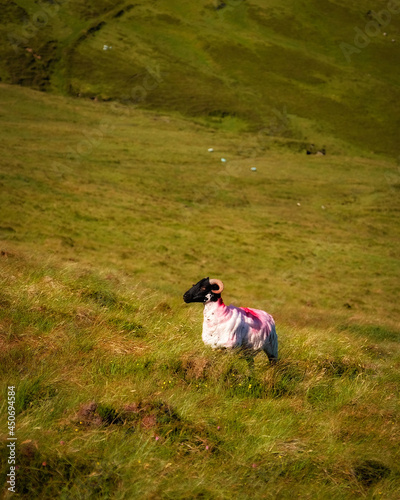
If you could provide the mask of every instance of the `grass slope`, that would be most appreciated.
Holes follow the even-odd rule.
[[[372,36],[371,2],[359,1],[355,7],[341,1],[245,0],[223,2],[68,0],[44,1],[1,1],[0,52],[0,183],[2,206],[0,225],[0,361],[1,475],[2,486],[7,484],[7,386],[16,386],[17,486],[18,498],[110,498],[121,499],[246,498],[399,499],[399,461],[399,224],[398,114],[399,88],[398,46],[400,14],[393,14]],[[273,367],[259,354],[253,369],[236,353],[212,352],[201,343],[201,307],[183,305],[181,295],[191,284],[207,274],[225,280],[225,301],[266,309],[277,321],[281,360]],[[370,33],[363,47],[346,57],[342,43],[355,44],[355,29]],[[327,148],[328,156],[304,155],[308,144]],[[374,11],[390,8],[391,2],[378,1]],[[4,487],[4,499],[13,496]]]
[[[398,296],[399,248],[397,167],[394,162],[370,155],[309,156],[292,150],[292,138],[273,141],[270,135],[218,130],[190,121],[175,114],[165,115],[127,106],[45,94],[14,86],[0,85],[0,99],[2,207],[0,273],[0,384],[5,397],[8,385],[16,385],[18,488],[20,498],[242,498],[399,498],[399,305]],[[253,371],[237,353],[214,353],[201,343],[201,307],[183,305],[181,296],[191,283],[206,275],[222,278],[226,285],[225,301],[266,309],[277,319],[281,361],[273,367],[259,354]],[[1,482],[5,485],[8,464],[5,398],[1,402]]]
[[[4,20],[0,29],[0,78],[4,81],[69,95],[117,101],[161,111],[176,112],[227,128],[268,131],[270,135],[286,137],[325,145],[325,138],[331,136],[361,148],[395,157],[399,156],[397,103],[400,99],[398,55],[400,14],[392,12],[380,28],[367,12],[371,9],[370,1],[360,1],[354,6],[340,0],[316,2],[245,0],[223,2],[157,1],[144,0],[133,3],[128,2],[61,0],[39,3],[29,0],[3,1]],[[390,3],[381,1],[374,8],[379,15]],[[292,122],[279,118],[282,114],[292,117]],[[103,51],[105,44],[113,49]]]

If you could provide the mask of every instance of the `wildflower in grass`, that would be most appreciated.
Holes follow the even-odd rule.
[[[60,441],[60,444],[63,445],[66,443],[64,441]]]
[[[157,441],[161,438],[159,436],[155,436],[155,440]]]
[[[220,426],[217,426],[217,430],[220,430]]]
[[[47,466],[47,464],[44,460],[44,462],[42,462],[42,466]]]
[[[205,448],[207,450],[209,450],[209,446],[207,444]]]

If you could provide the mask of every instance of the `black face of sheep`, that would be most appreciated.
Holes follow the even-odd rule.
[[[187,303],[198,302],[203,303],[209,300],[211,301],[215,301],[219,298],[223,288],[222,281],[213,279],[211,281],[208,277],[204,278],[190,288],[183,296],[183,300]]]

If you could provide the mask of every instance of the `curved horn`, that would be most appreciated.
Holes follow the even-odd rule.
[[[209,279],[210,286],[211,285],[218,285],[219,289],[217,290],[213,290],[214,293],[219,294],[223,292],[224,286],[222,281],[218,279]]]

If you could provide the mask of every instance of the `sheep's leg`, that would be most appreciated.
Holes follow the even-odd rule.
[[[269,361],[271,365],[276,364],[278,360],[278,357],[268,351],[268,349],[264,348],[264,351],[268,357]]]
[[[258,351],[255,351],[250,348],[242,347],[239,348],[239,353],[240,357],[244,358],[246,361],[249,368],[250,374],[252,376],[254,375],[255,359],[255,355],[256,355]]]
[[[266,353],[268,357],[271,364],[275,364],[278,360],[278,339],[276,334],[275,327],[274,327],[270,334],[269,338],[269,342],[265,343],[263,347],[264,352]]]

